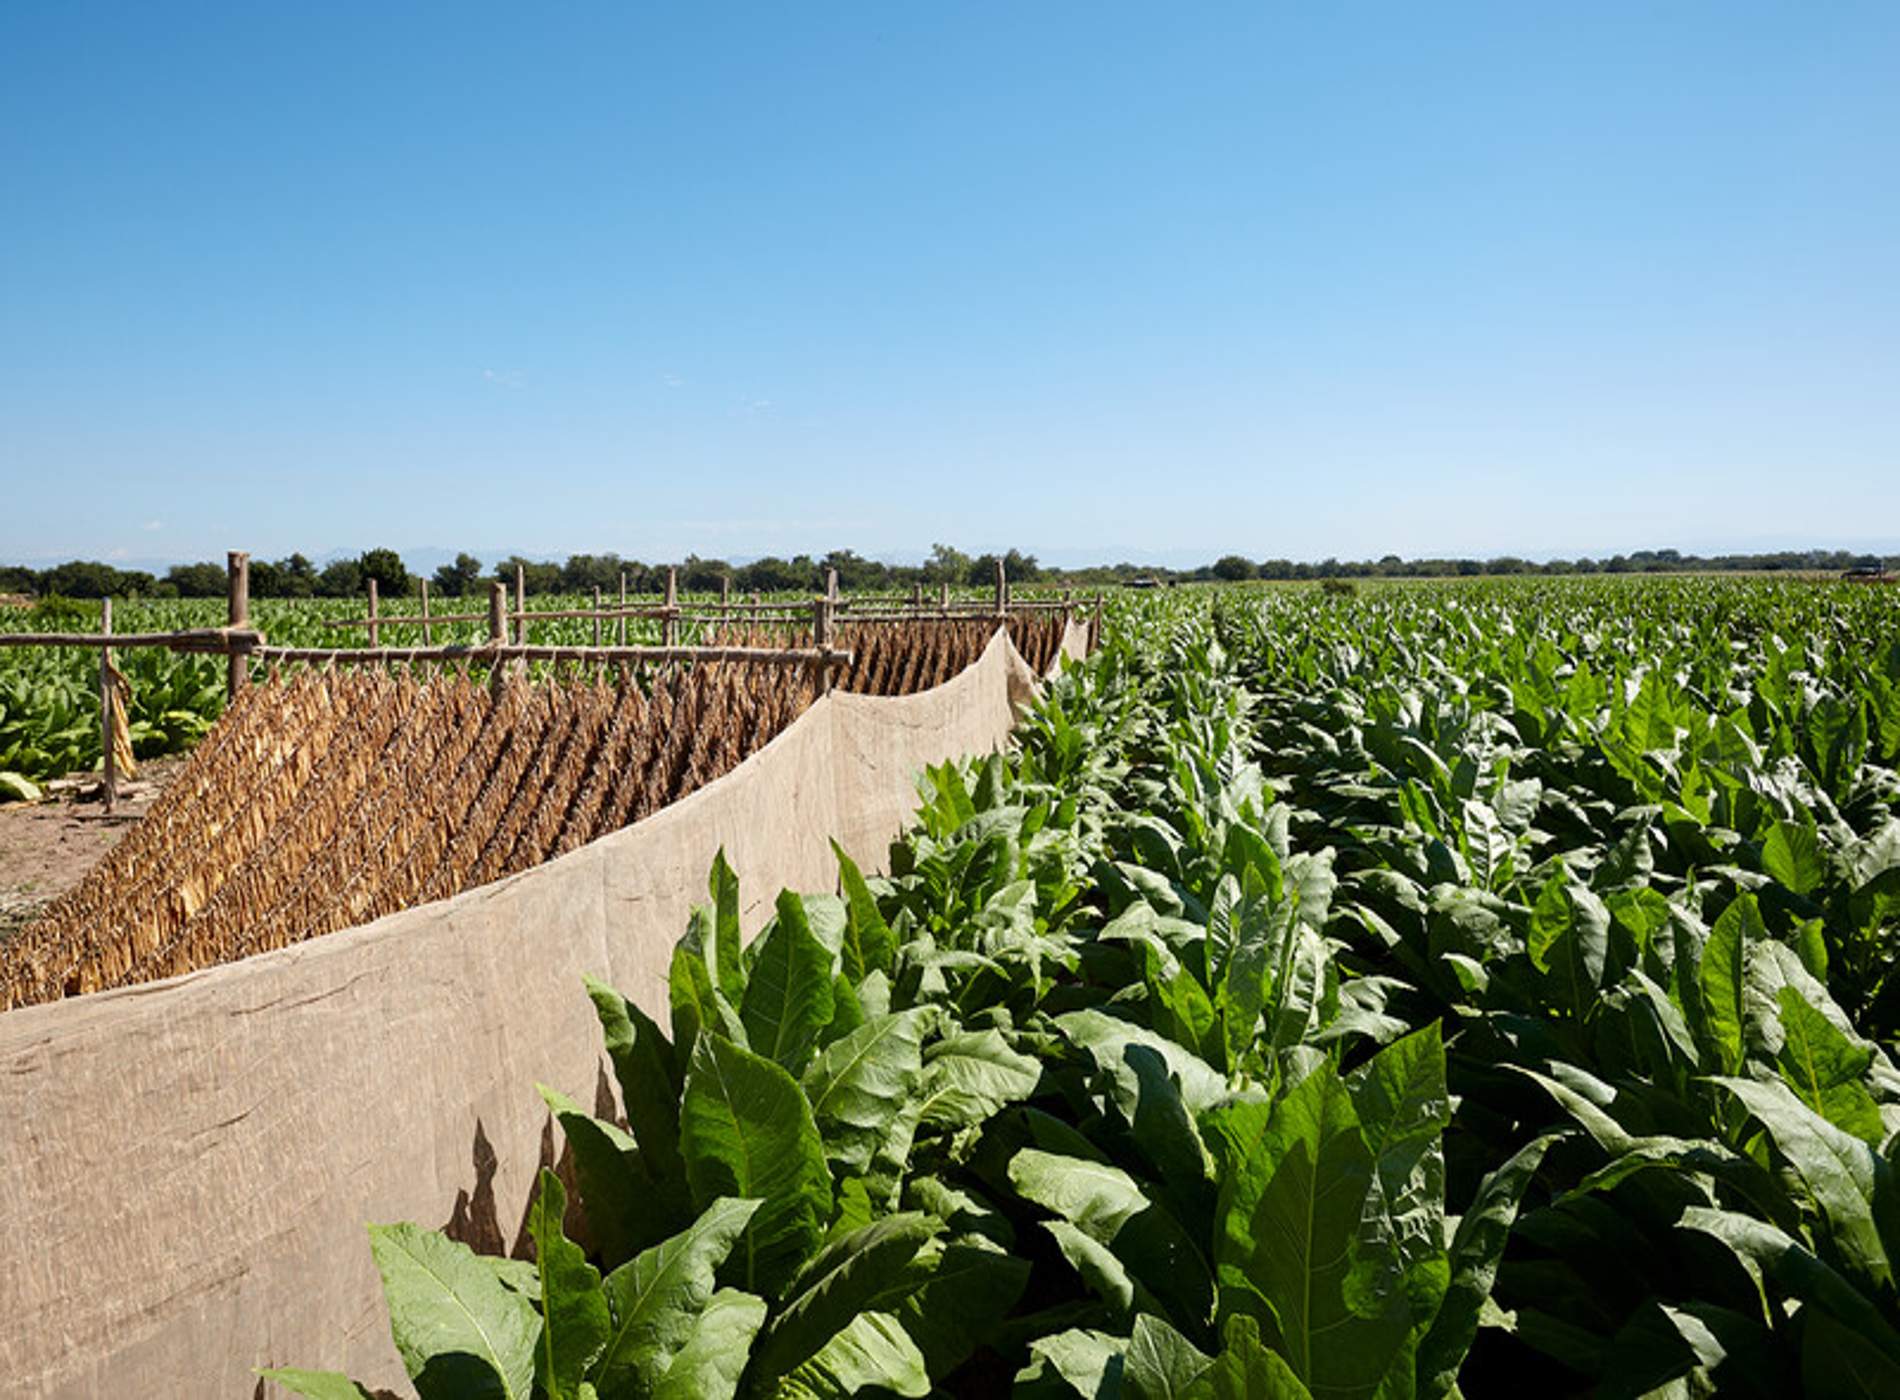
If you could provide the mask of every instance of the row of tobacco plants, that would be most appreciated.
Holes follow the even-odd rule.
[[[723,862],[674,957],[665,1027],[604,985],[590,986],[626,1109],[611,1123],[544,1089],[567,1138],[585,1217],[548,1173],[532,1218],[535,1261],[490,1259],[407,1224],[373,1229],[396,1345],[424,1397],[992,1395],[1113,1397],[1900,1394],[1900,1186],[1894,1178],[1900,1080],[1889,1055],[1900,999],[1889,969],[1900,905],[1900,631],[1875,595],[1751,584],[1479,586],[1155,601],[1127,610],[1102,654],[1054,684],[1011,755],[929,773],[924,808],[884,878],[866,879],[840,855],[842,897],[783,894],[763,935],[741,949],[735,883]],[[362,1395],[340,1377],[281,1371],[273,1378],[312,1397]]]

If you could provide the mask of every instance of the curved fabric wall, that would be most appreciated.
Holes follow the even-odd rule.
[[[0,1395],[251,1397],[260,1365],[330,1366],[406,1393],[362,1225],[409,1219],[494,1247],[517,1246],[536,1170],[560,1145],[533,1084],[540,1080],[591,1104],[611,1089],[582,973],[602,975],[663,1020],[669,956],[722,845],[740,877],[748,931],[764,923],[778,890],[835,887],[829,836],[872,869],[915,809],[914,778],[925,764],[997,748],[1036,678],[1002,631],[973,666],[934,690],[900,698],[831,694],[729,774],[647,819],[510,879],[316,940],[178,978],[9,1012],[0,1025]],[[1060,650],[1081,655],[1089,629],[1073,623]]]

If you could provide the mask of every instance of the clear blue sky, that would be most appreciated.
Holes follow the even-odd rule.
[[[941,540],[1071,557],[1177,553],[1307,557],[1830,543],[1900,538],[1900,3],[888,4],[92,4],[17,0],[0,8],[0,557],[186,557],[393,545],[741,556],[843,546],[896,558]]]

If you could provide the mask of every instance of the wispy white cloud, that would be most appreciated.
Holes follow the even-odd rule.
[[[142,524],[140,528],[142,531],[150,533],[161,531],[165,528],[163,520],[153,519]]]
[[[676,374],[669,373],[662,376],[662,383],[669,388],[676,388],[684,385],[685,381],[682,377]]]
[[[497,387],[512,390],[519,390],[525,388],[525,379],[519,371],[504,371],[492,369],[483,369],[482,374],[484,381]]]

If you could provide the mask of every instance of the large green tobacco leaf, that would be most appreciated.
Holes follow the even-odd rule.
[[[668,1229],[670,1221],[656,1206],[654,1185],[634,1140],[614,1124],[588,1116],[570,1098],[543,1084],[537,1088],[560,1125],[572,1154],[577,1185],[588,1206],[588,1223],[595,1244],[607,1268],[620,1264]]]
[[[1436,1022],[1388,1046],[1346,1081],[1375,1168],[1362,1218],[1368,1233],[1393,1247],[1360,1252],[1346,1290],[1353,1299],[1367,1299],[1375,1309],[1393,1286],[1410,1290],[1415,1324],[1428,1323],[1437,1310],[1449,1277],[1444,1241],[1444,1160],[1440,1139],[1451,1118],[1443,1042]]]
[[[491,1269],[465,1246],[411,1224],[370,1226],[372,1253],[382,1276],[394,1341],[410,1377],[423,1400],[529,1400],[535,1372],[535,1350],[541,1322],[532,1302],[503,1286]]]
[[[1141,1077],[1131,1061],[1131,1051],[1145,1051],[1160,1058],[1170,1075],[1179,1081],[1183,1100],[1197,1113],[1213,1105],[1227,1093],[1227,1079],[1191,1050],[1161,1034],[1097,1010],[1083,1010],[1056,1017],[1056,1023],[1066,1038],[1089,1053],[1100,1071],[1108,1077],[1118,1103],[1128,1107],[1130,1119],[1141,1092]]]
[[[1880,1371],[1888,1380],[1875,1394],[1893,1394],[1900,1383],[1900,1333],[1867,1295],[1796,1240],[1767,1223],[1733,1211],[1694,1207],[1684,1211],[1679,1227],[1707,1234],[1727,1246],[1752,1272],[1764,1276],[1787,1295],[1824,1312],[1858,1336],[1881,1361]]]
[[[1544,886],[1532,911],[1527,947],[1534,964],[1548,975],[1557,999],[1579,1023],[1588,1018],[1605,973],[1610,917],[1607,908],[1594,893],[1559,870]]]
[[[1009,1181],[1023,1198],[1048,1210],[1109,1251],[1124,1265],[1132,1281],[1153,1296],[1183,1327],[1203,1326],[1213,1310],[1213,1281],[1201,1252],[1179,1221],[1129,1174],[1108,1164],[1025,1147],[1009,1161]]]
[[[681,1113],[681,1148],[694,1198],[703,1208],[721,1195],[763,1201],[743,1236],[741,1276],[747,1287],[769,1295],[775,1293],[818,1246],[832,1207],[832,1184],[812,1110],[796,1080],[784,1068],[717,1035],[701,1034],[688,1071]]]
[[[774,1060],[794,1075],[802,1073],[822,1030],[834,1016],[832,954],[811,931],[802,898],[785,890],[777,900],[777,917],[758,941],[740,1010],[751,1051]]]
[[[840,1400],[878,1389],[907,1397],[922,1397],[930,1392],[930,1382],[923,1356],[895,1318],[884,1312],[870,1311],[857,1314],[844,1328],[830,1337],[818,1352],[764,1394],[788,1400]]]
[[[944,1376],[961,1363],[978,1344],[994,1337],[1000,1323],[1022,1295],[1030,1274],[1030,1264],[980,1236],[944,1243],[941,1239],[930,1242],[909,1265],[910,1276],[878,1299],[877,1307],[890,1308],[889,1298],[898,1298],[894,1312],[925,1358],[931,1375]]]
[[[686,1230],[650,1248],[609,1275],[603,1285],[612,1312],[612,1328],[596,1367],[598,1385],[604,1397],[653,1389],[694,1336],[714,1294],[715,1272],[731,1251],[759,1207],[759,1201],[718,1198]]]
[[[1133,1400],[1311,1400],[1311,1393],[1280,1355],[1263,1344],[1253,1318],[1231,1317],[1223,1330],[1221,1352],[1209,1358],[1161,1320],[1146,1315],[1137,1319],[1124,1359],[1122,1394]]]
[[[812,1060],[802,1079],[829,1158],[851,1172],[864,1173],[922,1074],[922,1037],[933,1013],[923,1008],[878,1016],[831,1043]]]
[[[1148,1314],[1136,1319],[1125,1357],[1122,1375],[1124,1393],[1134,1400],[1199,1400],[1209,1394],[1209,1375],[1214,1361],[1171,1326]]]
[[[1217,1255],[1222,1315],[1250,1314],[1303,1383],[1319,1394],[1372,1397],[1403,1356],[1412,1321],[1407,1288],[1389,1285],[1381,1295],[1370,1281],[1402,1278],[1404,1267],[1394,1228],[1367,1232],[1361,1222],[1378,1174],[1349,1091],[1330,1062],[1323,1062],[1266,1114],[1247,1106],[1227,1118]]]
[[[370,1392],[341,1373],[312,1371],[296,1368],[276,1368],[258,1371],[258,1375],[310,1400],[375,1400]]]
[[[750,1357],[751,1346],[767,1315],[767,1304],[755,1295],[724,1288],[708,1298],[685,1341],[672,1358],[659,1382],[650,1389],[651,1400],[733,1400]],[[614,1400],[603,1390],[601,1400]]]
[[[1742,895],[1729,904],[1710,931],[1700,961],[1700,991],[1706,1022],[1725,1071],[1733,1074],[1741,1067],[1745,1051],[1744,1028],[1746,1019],[1745,988],[1750,946],[1767,936],[1754,895]]]
[[[1820,887],[1827,877],[1827,865],[1813,824],[1784,821],[1776,822],[1763,841],[1762,859],[1763,869],[1795,894],[1807,896]]]
[[[1543,1136],[1526,1145],[1480,1182],[1473,1203],[1459,1221],[1450,1246],[1450,1278],[1445,1297],[1419,1346],[1417,1368],[1422,1395],[1432,1400],[1452,1393],[1458,1372],[1475,1338],[1485,1303],[1489,1300],[1508,1238],[1525,1193],[1553,1139]]]
[[[661,1234],[680,1227],[690,1215],[690,1203],[678,1148],[678,1100],[683,1088],[683,1067],[657,1024],[628,999],[604,983],[590,977],[584,979],[603,1031],[604,1043],[618,1083],[629,1124],[662,1216]]]
[[[1070,1329],[1036,1338],[1029,1345],[1032,1361],[1016,1374],[1013,1395],[1031,1400],[1071,1400],[1078,1396],[1086,1400],[1108,1400],[1123,1394],[1125,1340],[1096,1330]]]
[[[535,1354],[535,1379],[549,1400],[574,1400],[581,1382],[609,1339],[609,1310],[599,1274],[587,1261],[585,1253],[564,1235],[563,1224],[567,1202],[560,1180],[550,1169],[542,1168],[539,1194],[529,1216],[529,1230],[536,1243],[536,1261],[544,1321]]]
[[[721,848],[716,854],[709,878],[709,890],[714,901],[710,937],[703,951],[715,988],[735,1008],[742,1003],[746,989],[746,973],[740,922],[738,881]]]
[[[857,865],[834,839],[832,848],[839,865],[841,884],[847,904],[847,920],[842,950],[845,976],[855,985],[873,972],[891,973],[894,965],[897,941]]]
[[[1863,1083],[1877,1053],[1871,1045],[1855,1044],[1793,986],[1783,984],[1778,997],[1783,1042],[1778,1062],[1784,1079],[1806,1106],[1838,1127],[1871,1144],[1879,1145],[1887,1135],[1877,1104]]]
[[[999,1030],[990,1029],[976,1032],[957,1032],[943,1036],[926,1048],[920,1101],[922,1121],[957,1128],[980,1124],[1009,1104],[1032,1095],[1041,1076],[1041,1064],[1033,1057],[1014,1050]]]
[[[1824,1221],[1827,1237],[1855,1278],[1884,1290],[1893,1287],[1893,1269],[1875,1219],[1876,1199],[1893,1191],[1892,1169],[1884,1158],[1865,1142],[1840,1129],[1800,1101],[1786,1085],[1731,1078],[1714,1080],[1735,1096],[1767,1132],[1775,1147],[1804,1185]]]
[[[818,1352],[828,1339],[845,1328],[853,1317],[865,1311],[890,1311],[923,1282],[909,1268],[919,1252],[941,1228],[940,1223],[920,1213],[910,1212],[886,1217],[834,1240],[809,1261],[787,1288],[787,1301],[774,1317],[759,1349],[754,1373],[765,1382],[787,1374]]]

